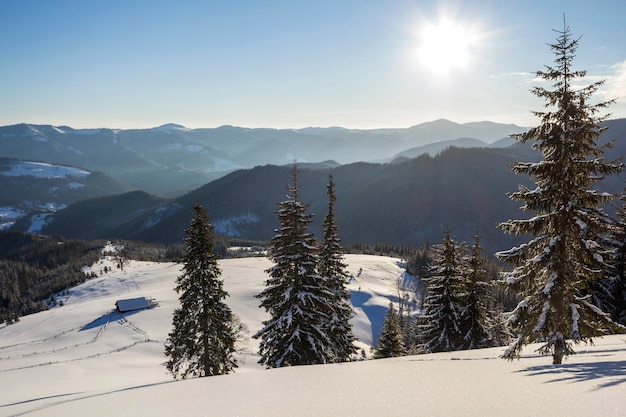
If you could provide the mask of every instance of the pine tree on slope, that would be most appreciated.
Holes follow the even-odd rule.
[[[328,280],[317,273],[317,267],[319,260],[315,239],[307,230],[312,216],[305,214],[306,207],[299,199],[299,189],[297,168],[295,164],[291,172],[292,184],[288,185],[287,200],[279,203],[277,212],[281,227],[271,241],[271,257],[275,264],[266,271],[270,277],[266,282],[266,288],[255,297],[262,299],[261,306],[271,315],[270,319],[263,322],[264,327],[252,337],[260,339],[259,362],[269,368],[288,366],[328,363],[332,356],[331,341],[327,334],[327,327],[334,310],[330,302],[334,299],[334,295],[328,288]]]
[[[327,330],[333,352],[333,361],[338,362],[348,361],[357,349],[354,343],[356,339],[354,335],[350,321],[354,314],[350,300],[350,295],[347,289],[347,278],[346,265],[343,261],[343,250],[341,246],[334,214],[334,206],[336,199],[334,188],[335,184],[330,174],[327,189],[327,194],[329,198],[328,212],[323,224],[323,241],[321,245],[318,271],[321,276],[328,280],[329,288],[334,296],[334,300],[330,301],[334,309]]]
[[[378,345],[374,352],[374,358],[378,359],[383,358],[403,356],[406,354],[406,350],[403,341],[402,331],[400,325],[398,313],[394,307],[393,303],[389,303],[389,309],[385,316],[381,332],[381,335],[378,340]]]
[[[233,322],[233,313],[223,301],[228,295],[223,288],[223,282],[219,279],[221,271],[217,263],[217,256],[213,253],[214,243],[213,227],[208,223],[208,217],[203,207],[197,203],[194,208],[194,217],[186,232],[186,251],[182,260],[184,272],[176,280],[176,290],[180,295],[179,299],[181,306],[175,310],[173,320],[173,329],[169,334],[165,347],[165,353],[169,358],[166,366],[176,379],[180,375],[184,380],[188,375],[201,377],[230,373],[237,365],[234,356],[237,331]]]
[[[426,299],[423,314],[420,320],[421,324],[419,337],[422,342],[422,350],[427,353],[458,350],[462,346],[464,336],[461,325],[461,320],[464,314],[464,273],[462,261],[465,250],[463,245],[458,246],[447,231],[441,244],[433,246],[434,258],[431,270],[432,274],[428,281],[428,295]]]
[[[546,101],[546,108],[555,108],[551,111],[533,113],[541,119],[541,125],[515,137],[522,142],[534,141],[533,147],[541,152],[542,160],[537,163],[518,163],[513,167],[514,173],[529,175],[537,185],[533,190],[522,187],[509,197],[524,203],[523,210],[536,212],[536,216],[525,220],[510,220],[499,225],[505,232],[516,234],[529,234],[535,236],[530,242],[497,254],[500,259],[515,264],[514,270],[504,275],[505,281],[524,298],[509,316],[516,338],[502,357],[509,359],[518,358],[523,345],[541,341],[540,354],[552,354],[553,364],[560,364],[563,358],[574,353],[572,343],[586,342],[605,333],[612,324],[608,316],[591,302],[590,287],[602,277],[607,266],[604,261],[605,252],[598,242],[600,236],[607,233],[609,221],[599,206],[611,200],[612,195],[599,193],[591,187],[605,176],[621,171],[621,164],[605,161],[603,157],[604,149],[595,143],[603,129],[598,124],[607,117],[597,117],[597,113],[612,102],[588,104],[592,95],[603,82],[598,82],[576,89],[586,72],[572,70],[572,63],[579,41],[572,38],[568,27],[564,26],[552,48],[555,55],[555,65],[537,73],[538,77],[553,84],[552,91],[542,87],[533,88],[533,93]]]
[[[491,296],[490,291],[490,286],[487,280],[487,272],[484,267],[485,260],[482,256],[483,249],[480,245],[480,237],[476,234],[474,243],[470,248],[470,254],[467,260],[467,275],[465,278],[465,296],[463,302],[464,308],[461,320],[463,339],[460,349],[473,349],[486,347],[490,345],[491,341],[490,330],[493,326],[492,314],[489,310],[488,303],[496,304]]]
[[[626,194],[622,194],[621,198],[622,202],[616,211],[616,219],[611,231],[607,244],[611,249],[609,261],[611,267],[607,270],[605,278],[594,286],[596,292],[594,301],[597,306],[604,311],[610,313],[613,320],[623,325],[626,325]]]

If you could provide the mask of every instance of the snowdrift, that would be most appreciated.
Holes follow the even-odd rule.
[[[326,365],[266,370],[257,364],[257,340],[247,339],[236,374],[175,382],[164,368],[163,345],[171,328],[172,313],[177,304],[174,282],[181,265],[131,261],[122,271],[116,269],[75,287],[62,299],[63,306],[22,318],[18,323],[0,328],[0,415],[62,416],[324,416],[328,415],[361,416],[439,416],[532,416],[623,415],[622,403],[626,385],[626,336],[613,336],[597,340],[595,346],[580,346],[578,353],[561,366],[550,365],[550,358],[534,355],[532,346],[526,349],[527,354],[519,361],[507,362],[499,358],[502,348]],[[377,337],[389,300],[395,300],[398,280],[407,280],[401,260],[385,257],[349,254],[346,258],[352,278],[350,283],[356,314],[353,325],[360,344],[367,352]],[[226,301],[253,334],[267,317],[254,297],[263,287],[270,261],[264,258],[220,260],[226,290],[231,294]],[[116,300],[150,296],[158,302],[157,307],[121,314],[114,309]],[[104,260],[91,268],[98,274],[110,261]]]

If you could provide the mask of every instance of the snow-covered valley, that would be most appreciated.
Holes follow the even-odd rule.
[[[498,348],[347,363],[266,370],[256,363],[258,342],[250,338],[244,342],[239,367],[234,374],[175,382],[166,371],[163,345],[171,328],[172,313],[178,302],[173,282],[180,273],[180,264],[130,261],[120,270],[103,271],[113,266],[111,260],[104,260],[90,268],[98,275],[56,298],[60,306],[41,313],[23,317],[16,324],[0,326],[0,415],[127,416],[324,416],[333,414],[347,416],[415,415],[444,416],[532,416],[623,415],[623,399],[626,386],[626,336],[613,336],[598,340],[595,346],[580,346],[577,354],[560,366],[550,365],[550,359],[534,354],[532,347],[526,348],[526,355],[520,361],[510,362],[499,359],[504,348]],[[348,270],[352,277],[350,284],[356,315],[352,321],[356,335],[366,353],[375,341],[387,306],[397,293],[397,282],[406,278],[402,261],[393,258],[364,255],[346,255]],[[264,270],[272,264],[264,257],[220,260],[225,287],[231,295],[226,301],[253,335],[266,317],[254,295],[260,292],[267,277]],[[115,311],[116,300],[147,296],[159,302],[156,308],[121,314]]]

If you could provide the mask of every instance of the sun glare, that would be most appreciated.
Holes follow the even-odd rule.
[[[440,74],[448,73],[453,68],[464,68],[469,60],[470,34],[460,25],[448,20],[443,20],[434,25],[430,23],[424,27],[421,33],[421,44],[418,50],[418,57],[421,63],[434,72]]]

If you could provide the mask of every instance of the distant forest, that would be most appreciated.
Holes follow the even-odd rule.
[[[94,276],[88,276],[84,271],[85,267],[93,265],[103,256],[102,251],[106,244],[107,240],[94,240],[64,239],[57,236],[36,235],[11,231],[0,231],[0,323],[5,322],[11,323],[26,315],[46,310],[55,304],[60,294]],[[353,243],[344,247],[345,253],[357,253],[396,257],[406,260],[406,271],[417,277],[420,282],[429,276],[430,249],[427,244],[420,248],[405,245]],[[123,246],[123,258],[129,260],[168,262],[178,262],[184,252],[184,244],[168,245],[136,241],[120,240],[113,243]],[[214,249],[220,258],[243,256],[251,256],[264,252],[267,248],[268,242],[233,239],[218,237]],[[496,297],[506,306],[515,306],[515,300],[511,294],[497,290]],[[496,279],[499,269],[496,264],[489,262],[488,269],[492,279]],[[231,250],[231,248],[251,248],[251,250]]]
[[[48,309],[48,304],[54,304],[56,295],[90,278],[84,271],[85,266],[91,266],[99,260],[106,242],[102,240],[85,241],[81,240],[68,240],[60,238],[7,231],[0,231],[0,322],[13,322],[23,316]],[[124,241],[119,243],[124,246],[124,256],[130,259],[160,261],[173,260],[179,258],[182,247]]]

